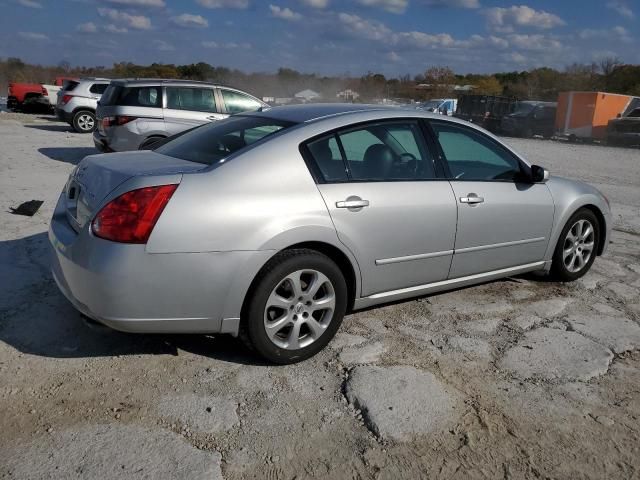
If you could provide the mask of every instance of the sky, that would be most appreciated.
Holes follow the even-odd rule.
[[[126,61],[142,64],[157,62],[179,64],[203,62],[250,72],[274,72],[281,66],[323,75],[360,75],[369,71],[392,76],[421,73],[431,66],[449,66],[458,73],[486,73],[529,69],[542,66],[562,68],[573,63],[589,63],[614,55],[626,63],[640,63],[640,49],[637,42],[640,35],[640,0],[528,0],[525,4],[487,0],[0,0],[0,57],[20,57],[26,62],[53,65],[66,61],[73,65],[110,66],[115,62]]]

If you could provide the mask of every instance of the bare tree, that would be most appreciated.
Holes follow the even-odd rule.
[[[623,63],[618,56],[611,56],[610,57],[606,57],[600,60],[599,64],[599,68],[601,72],[605,77],[611,74],[615,68]]]

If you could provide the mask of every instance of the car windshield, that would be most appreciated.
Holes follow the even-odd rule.
[[[235,116],[227,119],[196,128],[174,138],[155,150],[158,153],[172,157],[203,164],[212,165],[234,153],[264,138],[293,125],[293,123],[264,117],[242,116]]]
[[[513,115],[524,116],[525,116],[529,114],[535,109],[536,105],[536,104],[532,103],[522,102],[518,102],[513,112]]]
[[[636,108],[636,109],[629,113],[628,117],[631,117],[635,118],[640,117],[640,108]]]

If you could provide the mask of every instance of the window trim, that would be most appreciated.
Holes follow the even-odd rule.
[[[444,168],[425,129],[423,117],[392,117],[359,122],[334,128],[309,138],[300,143],[299,150],[314,180],[318,184],[374,183],[419,182],[427,182],[447,180]],[[414,123],[417,127],[417,132],[421,137],[426,148],[426,152],[433,163],[435,177],[418,179],[353,179],[344,148],[340,139],[339,135],[363,129],[370,125],[388,124],[390,123]],[[341,154],[347,178],[343,180],[336,180],[326,181],[307,145],[315,141],[334,136]]]
[[[444,168],[445,176],[448,181],[465,182],[511,183],[518,184],[530,184],[531,170],[529,166],[500,142],[479,130],[456,122],[438,119],[425,119],[425,125],[434,143],[434,146],[437,150],[437,156],[442,163]],[[515,159],[520,168],[521,178],[507,179],[473,179],[455,178],[452,173],[449,167],[449,163],[437,137],[432,123],[440,123],[449,126],[453,126],[460,129],[472,132],[483,137],[490,142],[497,145],[508,155]]]

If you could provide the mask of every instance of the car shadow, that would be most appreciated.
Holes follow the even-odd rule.
[[[57,132],[67,132],[76,133],[71,126],[66,124],[47,125],[31,124],[27,124],[23,127],[34,129]]]
[[[15,240],[0,241],[0,288],[4,295],[0,297],[0,341],[25,354],[51,358],[85,358],[133,355],[179,355],[180,350],[222,361],[250,365],[267,365],[263,361],[245,348],[239,340],[227,335],[202,335],[134,334],[119,332],[84,321],[82,317],[59,291],[49,271],[49,243],[45,232]]]
[[[83,158],[89,155],[99,154],[99,151],[92,147],[46,147],[44,148],[39,148],[38,152],[48,157],[53,160],[69,163],[76,166]]]

